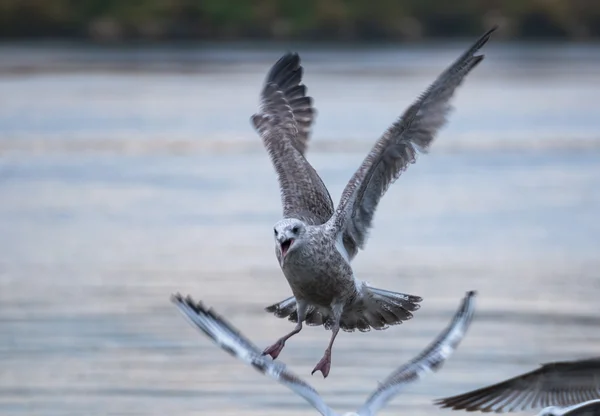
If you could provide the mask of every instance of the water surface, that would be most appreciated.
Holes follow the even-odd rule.
[[[302,399],[226,355],[187,325],[168,300],[172,292],[188,293],[214,307],[262,348],[292,328],[290,323],[265,314],[263,307],[290,295],[273,253],[272,226],[280,217],[279,192],[271,164],[249,122],[265,72],[285,48],[147,49],[139,52],[3,45],[0,86],[0,413],[7,415],[302,415],[315,413]],[[600,47],[589,46],[489,44],[486,59],[456,94],[456,110],[430,152],[409,168],[383,198],[368,245],[355,261],[355,274],[377,286],[423,296],[423,306],[412,321],[381,332],[341,334],[336,343],[329,379],[309,375],[330,338],[321,328],[307,328],[289,342],[280,358],[319,390],[330,405],[341,412],[355,409],[392,368],[413,357],[445,327],[466,290],[479,290],[477,316],[466,339],[441,372],[407,388],[382,414],[451,414],[433,407],[430,401],[530,370],[545,361],[598,355],[600,240],[600,119],[596,102],[600,92]],[[308,155],[328,186],[335,201],[376,138],[461,50],[463,43],[351,50],[301,49],[309,89],[319,113]]]

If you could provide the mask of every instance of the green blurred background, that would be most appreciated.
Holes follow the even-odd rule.
[[[0,0],[0,38],[58,38],[87,39],[95,41],[128,41],[135,40],[154,41],[180,39],[209,40],[288,39],[312,41],[395,41],[427,38],[475,35],[491,24],[500,23],[504,38],[547,38],[571,40],[597,39],[600,35],[600,0],[454,0],[450,1],[428,0],[228,0]]]

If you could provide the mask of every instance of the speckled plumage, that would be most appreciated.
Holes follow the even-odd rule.
[[[298,54],[288,53],[275,63],[268,75],[261,96],[261,108],[252,118],[252,123],[260,135],[273,163],[279,179],[284,219],[275,224],[276,255],[294,296],[266,308],[280,318],[287,317],[298,324],[294,330],[265,351],[276,358],[288,338],[301,330],[303,321],[310,325],[323,325],[334,332],[324,357],[330,356],[332,343],[341,327],[344,331],[382,329],[412,318],[412,313],[419,308],[420,297],[373,288],[355,278],[350,264],[360,249],[364,249],[377,205],[389,187],[409,165],[415,162],[417,150],[426,151],[443,125],[451,108],[450,101],[455,91],[470,71],[483,60],[483,55],[474,55],[489,39],[494,27],[481,37],[447,69],[436,80],[379,139],[344,189],[339,205],[336,210],[325,186],[317,173],[304,156],[312,124],[316,113],[301,81],[303,72]],[[330,367],[322,360],[314,370],[322,370],[325,377]]]

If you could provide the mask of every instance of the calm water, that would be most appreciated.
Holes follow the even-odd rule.
[[[267,69],[288,46],[260,50],[253,47],[116,50],[4,45],[0,51],[0,179],[0,413],[4,415],[295,415],[316,414],[302,399],[223,353],[188,326],[168,300],[173,291],[188,293],[216,308],[262,348],[290,329],[292,324],[263,313],[263,307],[290,295],[274,257],[271,226],[281,216],[278,189],[272,167],[248,121],[257,104],[257,94]],[[424,296],[423,307],[409,323],[380,332],[341,334],[336,343],[329,379],[309,375],[330,338],[322,328],[307,328],[289,342],[280,358],[320,391],[328,403],[340,412],[354,410],[389,371],[420,352],[447,323],[466,290],[479,290],[477,316],[465,341],[441,371],[406,389],[382,414],[452,414],[431,406],[431,400],[527,371],[545,361],[598,355],[600,314],[600,112],[600,46],[504,45],[492,42],[485,51],[488,57],[458,92],[450,125],[440,134],[430,154],[421,156],[383,197],[366,251],[356,257],[355,274],[377,286]],[[337,201],[344,185],[378,136],[466,45],[460,44],[342,50],[301,48],[309,91],[319,112],[309,156]]]

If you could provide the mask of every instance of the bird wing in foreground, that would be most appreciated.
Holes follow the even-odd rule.
[[[471,323],[474,314],[476,291],[469,291],[463,299],[449,326],[425,349],[415,358],[397,369],[388,376],[370,396],[357,413],[361,416],[373,416],[382,408],[409,383],[418,380],[426,374],[437,371],[455,350],[465,335]]]
[[[212,308],[208,309],[201,302],[195,303],[190,297],[184,298],[179,294],[172,296],[171,300],[188,321],[207,335],[221,348],[233,356],[287,387],[303,398],[313,406],[324,416],[333,416],[337,415],[324,402],[315,389],[286,368],[285,364],[280,361],[274,361],[269,357],[263,356],[261,351],[222,317],[217,314]]]
[[[333,202],[327,189],[318,174],[306,159],[304,155],[311,126],[314,120],[315,110],[312,105],[312,98],[306,95],[306,86],[301,84],[303,72],[298,53],[287,53],[274,64],[267,76],[261,95],[260,111],[252,116],[252,123],[260,135],[274,165],[279,181],[284,217],[300,219],[309,224],[316,225],[325,223],[334,212]]]
[[[553,406],[568,406],[595,399],[600,399],[600,357],[582,360],[557,362],[542,364],[540,368],[493,385],[488,386],[462,394],[437,400],[433,403],[444,408],[451,408],[455,410],[460,410],[490,412],[514,412]]]
[[[600,400],[591,400],[575,405],[562,408],[560,407],[554,406],[543,409],[537,416],[600,416]]]
[[[424,152],[428,149],[441,127],[446,124],[446,118],[451,109],[450,101],[455,91],[470,71],[482,61],[484,56],[475,54],[489,39],[494,27],[481,37],[448,68],[429,87],[379,139],[344,189],[339,205],[331,221],[336,231],[343,233],[343,241],[351,258],[355,256],[359,248],[364,248],[375,211],[380,200],[390,186],[408,166],[416,161],[417,150]]]

